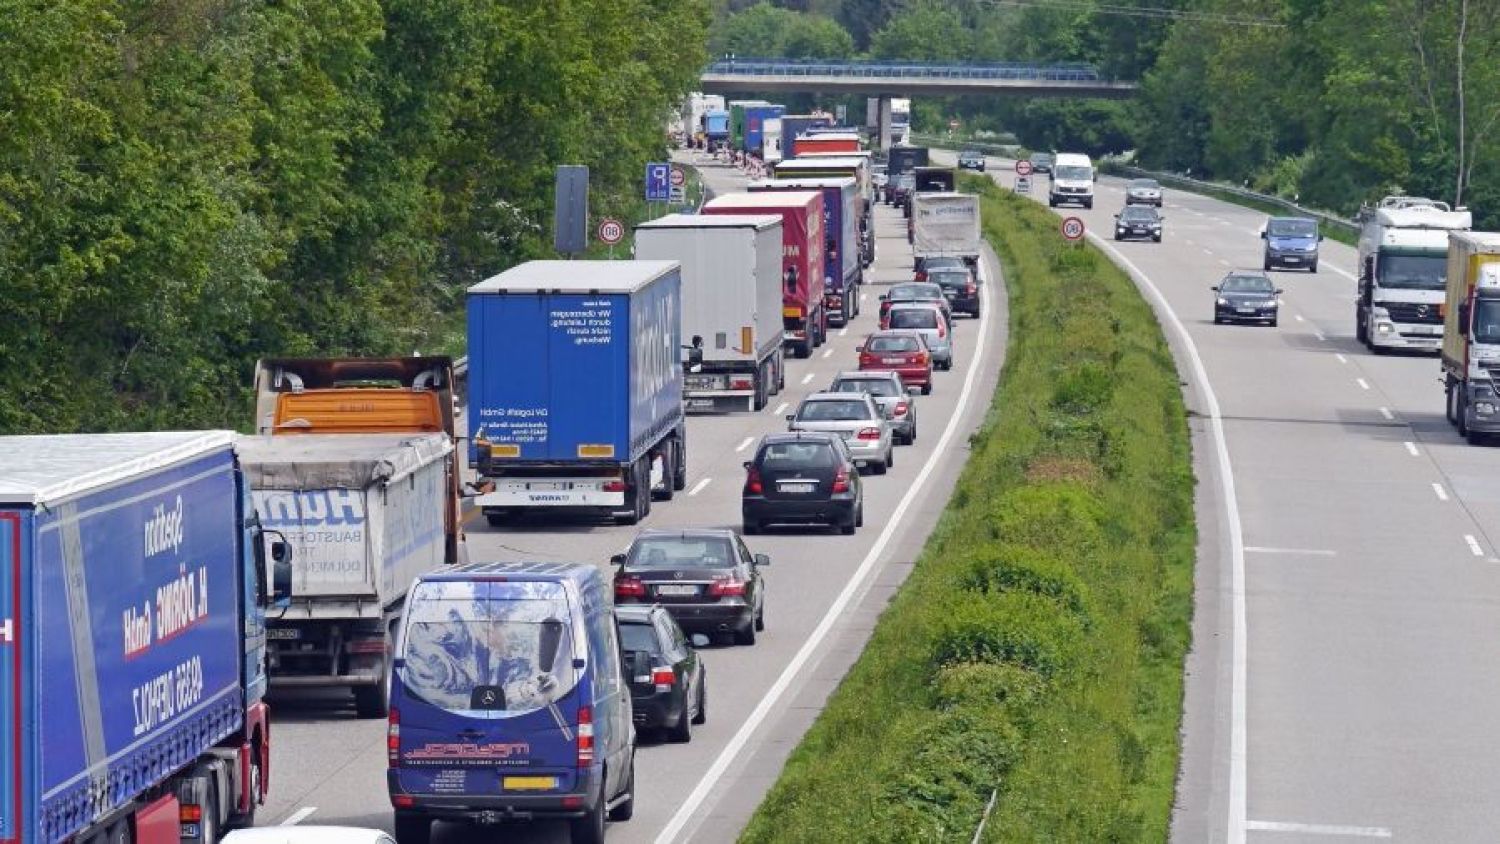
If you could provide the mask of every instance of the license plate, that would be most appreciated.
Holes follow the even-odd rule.
[[[1255,308],[1236,308],[1237,312],[1243,314],[1251,314],[1255,313]]]
[[[882,362],[886,364],[902,364],[907,361],[903,358],[895,357],[882,358]]]
[[[694,585],[685,585],[669,584],[656,587],[656,594],[670,596],[690,596],[698,594],[698,587]]]
[[[507,790],[551,790],[557,788],[557,778],[552,776],[505,776],[502,781],[503,788]]]
[[[1300,263],[1302,258],[1293,256],[1287,256],[1282,259],[1288,263]]]
[[[290,641],[299,639],[301,634],[300,629],[272,628],[267,628],[266,635],[269,640],[277,640]]]
[[[697,399],[690,399],[686,401],[689,408],[703,408],[712,409],[715,405],[715,400],[699,398]]]
[[[811,493],[815,488],[817,484],[809,482],[801,483],[783,483],[779,484],[779,489],[784,492],[793,493]]]
[[[199,823],[180,823],[180,837],[185,838],[196,838],[201,836],[201,831]]]
[[[527,490],[532,491],[562,491],[568,488],[565,482],[531,482],[526,485]]]

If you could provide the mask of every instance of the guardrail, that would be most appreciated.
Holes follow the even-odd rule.
[[[972,141],[938,135],[912,132],[909,136],[909,140],[912,145],[950,149],[977,150],[986,153],[1008,157],[1013,157],[1020,151],[1020,146],[1016,144],[1006,144]]]
[[[1102,76],[1094,66],[1081,63],[1041,64],[1012,62],[962,64],[906,61],[894,62],[870,61],[785,60],[752,58],[746,59],[734,58],[715,61],[704,70],[704,74],[760,76],[828,76],[858,78],[986,79],[1089,82],[1113,81]]]
[[[1137,178],[1152,178],[1166,185],[1201,192],[1226,194],[1284,209],[1291,213],[1317,219],[1322,224],[1354,236],[1359,235],[1360,225],[1354,221],[1329,212],[1308,208],[1278,196],[1265,194],[1232,185],[1196,179],[1185,175],[1154,171],[1105,161],[1102,169],[1113,174]]]

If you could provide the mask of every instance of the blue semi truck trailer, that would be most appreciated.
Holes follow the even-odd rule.
[[[860,204],[856,179],[850,177],[811,177],[759,180],[753,181],[748,185],[749,192],[784,191],[819,191],[824,199],[825,269],[824,306],[831,324],[845,327],[860,311],[860,294],[864,279],[859,219]]]
[[[687,444],[683,402],[680,265],[675,261],[532,261],[470,287],[467,296],[471,460],[480,478],[494,481],[494,489],[475,500],[491,524],[499,527],[510,517],[546,509],[589,510],[609,516],[621,524],[635,524],[649,513],[653,497],[667,500],[686,486]]]
[[[289,552],[285,543],[264,541],[233,448],[233,434],[228,431],[0,437],[0,842],[7,844],[126,842],[161,844],[215,841],[225,827],[251,824],[268,782],[271,738],[266,690],[264,607],[290,591]]]

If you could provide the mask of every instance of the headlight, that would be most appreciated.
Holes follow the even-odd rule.
[[[1222,297],[1218,297],[1215,304],[1222,306],[1228,306],[1230,303],[1226,298]]]

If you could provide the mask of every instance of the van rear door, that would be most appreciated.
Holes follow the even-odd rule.
[[[23,784],[28,780],[22,774],[22,750],[23,690],[20,640],[22,603],[23,551],[22,543],[24,516],[15,512],[0,512],[0,843],[19,844],[22,836],[20,814]]]
[[[565,587],[558,582],[438,581],[421,582],[410,597],[394,707],[398,708],[400,729],[398,764],[401,785],[408,793],[501,795],[505,793],[571,793],[577,790],[578,726],[580,703],[591,699],[587,675],[574,665],[588,647]]]

